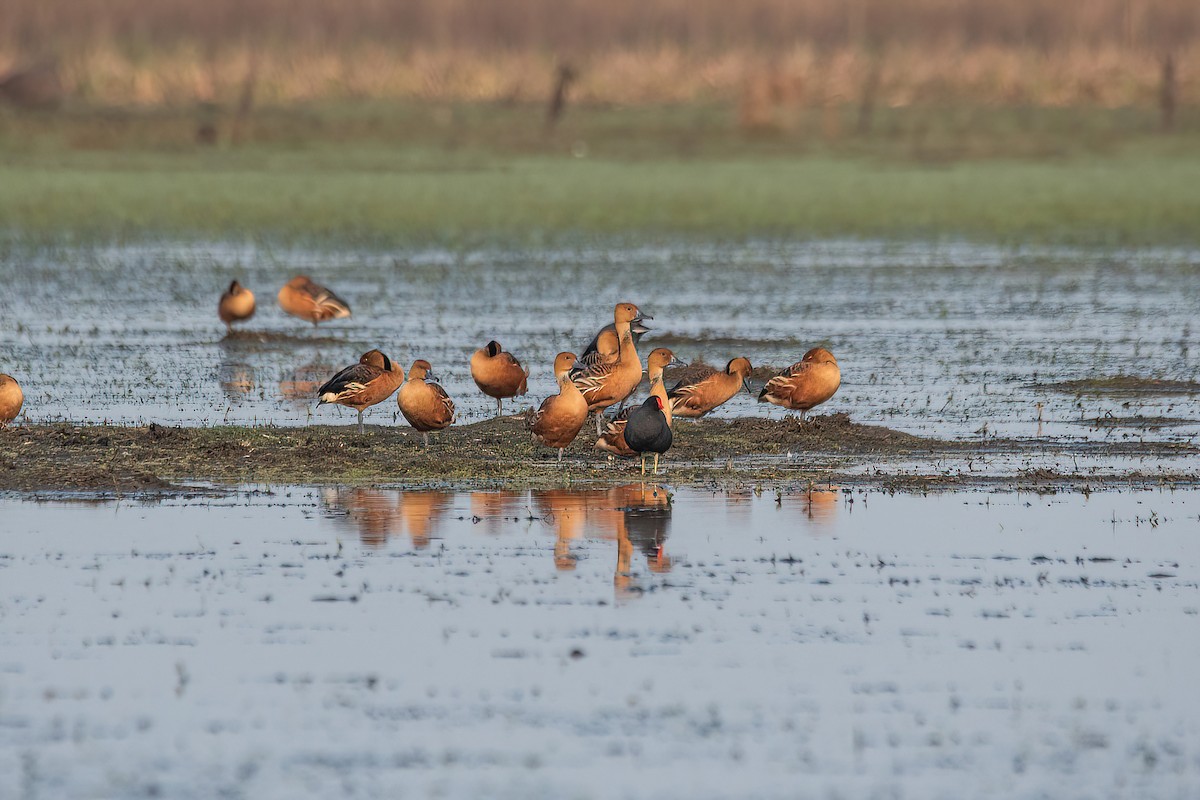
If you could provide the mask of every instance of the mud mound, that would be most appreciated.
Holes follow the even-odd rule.
[[[1118,375],[1104,378],[1085,379],[1043,384],[1031,384],[1026,388],[1036,391],[1083,395],[1110,396],[1114,397],[1131,396],[1178,395],[1200,394],[1200,383],[1195,382],[1145,378],[1133,376]]]

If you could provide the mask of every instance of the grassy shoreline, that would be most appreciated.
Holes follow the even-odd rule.
[[[1107,246],[1196,244],[1200,239],[1200,146],[1185,126],[1175,135],[1157,135],[1153,113],[1131,109],[879,109],[872,133],[828,139],[815,116],[793,129],[751,135],[737,129],[728,106],[696,105],[630,109],[578,108],[553,133],[542,129],[540,107],[368,103],[265,110],[254,115],[241,145],[204,146],[196,143],[197,112],[86,109],[59,114],[0,116],[0,238],[33,240],[257,237],[379,245],[497,241],[543,242],[569,237],[808,238],[949,239]],[[853,128],[853,111],[841,123]]]
[[[382,243],[506,236],[657,234],[727,238],[743,236],[922,239],[950,236],[971,239],[1105,245],[1196,243],[1200,232],[1193,222],[1200,217],[1200,157],[1160,161],[1126,156],[1103,163],[1032,164],[1019,162],[971,163],[935,171],[914,166],[879,166],[852,160],[777,160],[644,164],[531,158],[476,172],[295,173],[284,170],[203,173],[185,162],[163,163],[158,170],[0,165],[0,214],[10,231],[23,237],[256,236],[339,238]]]

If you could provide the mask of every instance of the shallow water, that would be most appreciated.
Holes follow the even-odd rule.
[[[1081,397],[1031,390],[1029,384],[1119,374],[1196,380],[1194,312],[1200,302],[1200,251],[1086,251],[937,244],[889,245],[864,241],[784,244],[621,246],[504,250],[310,251],[225,243],[5,250],[0,256],[0,371],[12,372],[26,385],[28,419],[121,422],[347,424],[355,419],[350,410],[312,405],[316,386],[367,349],[379,346],[406,366],[417,357],[430,360],[467,421],[482,419],[495,407],[469,379],[470,352],[495,337],[532,367],[529,396],[514,406],[529,406],[553,391],[549,365],[558,350],[582,348],[620,300],[633,300],[656,318],[640,352],[666,342],[683,359],[719,364],[743,354],[756,365],[787,366],[817,342],[831,346],[843,367],[843,387],[824,409],[922,434],[949,436],[995,435],[1192,440],[1199,430],[1194,397]],[[281,284],[300,271],[328,284],[351,303],[355,317],[313,328],[280,312],[273,297]],[[214,311],[219,294],[236,277],[258,293],[259,313],[239,336],[227,339]],[[1088,425],[1104,415],[1176,418],[1175,422],[1147,429]],[[743,393],[719,413],[728,416],[775,413]],[[396,424],[396,407],[392,401],[368,414],[372,423]]]
[[[367,489],[253,488],[233,496],[198,492],[149,504],[0,497],[0,797],[689,797],[963,797],[1090,797],[1191,798],[1200,793],[1200,695],[1193,687],[1200,640],[1190,633],[1200,612],[1200,493],[1139,492],[1049,496],[965,493],[926,496],[834,491],[782,496],[667,489],[634,485],[595,491],[429,493]]]

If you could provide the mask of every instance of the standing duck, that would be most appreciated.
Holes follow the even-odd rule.
[[[233,333],[233,322],[241,322],[249,319],[254,315],[256,308],[255,296],[252,292],[241,285],[238,281],[233,280],[227,291],[221,296],[218,307],[219,318],[227,325],[227,333]]]
[[[591,365],[573,379],[588,404],[588,411],[597,413],[597,436],[602,432],[602,413],[604,409],[623,401],[634,391],[642,377],[642,366],[636,351],[631,330],[632,323],[645,318],[636,305],[629,303],[618,303],[614,309],[614,326],[620,342],[619,353],[615,362]]]
[[[317,390],[318,406],[327,403],[339,404],[355,409],[358,413],[358,433],[364,433],[363,418],[364,410],[389,398],[404,381],[403,369],[376,348],[360,356],[359,362],[340,371]]]
[[[584,367],[605,363],[612,363],[616,361],[619,354],[619,337],[616,330],[615,323],[608,323],[593,338],[579,358],[579,363]],[[642,321],[652,317],[641,317],[631,322],[630,330],[635,346],[639,343],[643,335],[650,330]]]
[[[624,435],[627,446],[642,458],[642,474],[645,475],[645,465],[646,453],[654,452],[654,475],[658,472],[659,457],[672,446],[673,436],[667,410],[667,403],[658,395],[651,395],[639,406],[632,409],[625,426]]]
[[[674,356],[673,352],[667,348],[658,348],[650,353],[647,364],[650,381],[650,395],[661,397],[668,426],[672,425],[672,412],[663,380],[663,371],[668,366],[686,366]],[[637,453],[626,443],[625,432],[628,419],[634,408],[626,408],[618,413],[615,419],[609,422],[595,444],[597,448],[618,455],[634,457]]]
[[[501,416],[503,399],[526,394],[528,372],[512,354],[503,351],[499,342],[493,340],[472,355],[470,362],[471,374],[480,390],[497,401],[497,417]]]
[[[749,376],[752,370],[750,362],[744,356],[730,360],[723,373],[709,368],[678,382],[668,393],[672,411],[676,417],[699,418],[709,413],[732,398],[743,387],[750,394]]]
[[[409,371],[408,378],[401,387],[397,399],[400,411],[411,426],[423,434],[424,445],[428,447],[428,431],[441,430],[451,425],[455,419],[455,406],[443,388],[436,382],[436,378],[430,374],[432,369],[428,361],[421,359],[414,362]]]
[[[544,400],[536,412],[527,418],[527,425],[535,441],[541,445],[558,449],[558,459],[561,463],[564,449],[575,439],[586,420],[589,411],[587,401],[571,378],[571,372],[576,363],[576,356],[568,351],[557,354],[554,364],[555,377],[559,387],[559,393]]]
[[[5,374],[0,374],[0,428],[5,427],[20,414],[23,405],[23,393],[19,384],[12,376]]]
[[[804,420],[807,411],[831,398],[840,386],[840,370],[836,359],[831,352],[824,348],[817,347],[809,350],[802,359],[768,382],[758,397],[759,402],[768,402],[789,409],[801,411],[801,420]]]
[[[278,302],[282,309],[287,313],[313,323],[314,327],[324,321],[352,316],[348,304],[327,288],[314,282],[308,276],[300,275],[290,280],[278,293]]]

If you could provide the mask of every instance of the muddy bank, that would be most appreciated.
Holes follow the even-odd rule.
[[[639,470],[635,461],[608,458],[593,448],[595,435],[581,434],[559,465],[553,451],[535,446],[528,438],[521,418],[514,416],[454,427],[433,437],[430,448],[409,428],[377,426],[360,435],[351,427],[311,427],[300,429],[223,427],[206,428],[31,425],[0,431],[0,491],[171,492],[185,483],[374,484],[536,487],[626,481]],[[676,443],[665,461],[663,478],[677,485],[714,486],[761,484],[802,487],[814,482],[867,483],[906,491],[960,485],[1104,485],[1106,480],[1124,484],[1137,470],[1110,470],[1108,476],[1037,464],[1038,457],[1061,461],[1077,456],[1151,460],[1160,465],[1182,460],[1178,469],[1140,469],[1152,481],[1195,483],[1194,457],[1200,450],[1193,445],[1126,441],[1109,444],[1076,441],[989,439],[954,441],[924,438],[878,426],[854,423],[843,413],[800,421],[750,418],[677,422]],[[988,471],[986,463],[1007,457],[1028,458],[1026,466],[1003,475]],[[969,464],[964,470],[946,467],[952,460]]]
[[[1038,384],[1031,384],[1027,388],[1033,391],[1048,392],[1085,396],[1131,397],[1150,396],[1193,395],[1200,394],[1200,382],[1158,379],[1126,375],[1084,379]]]

